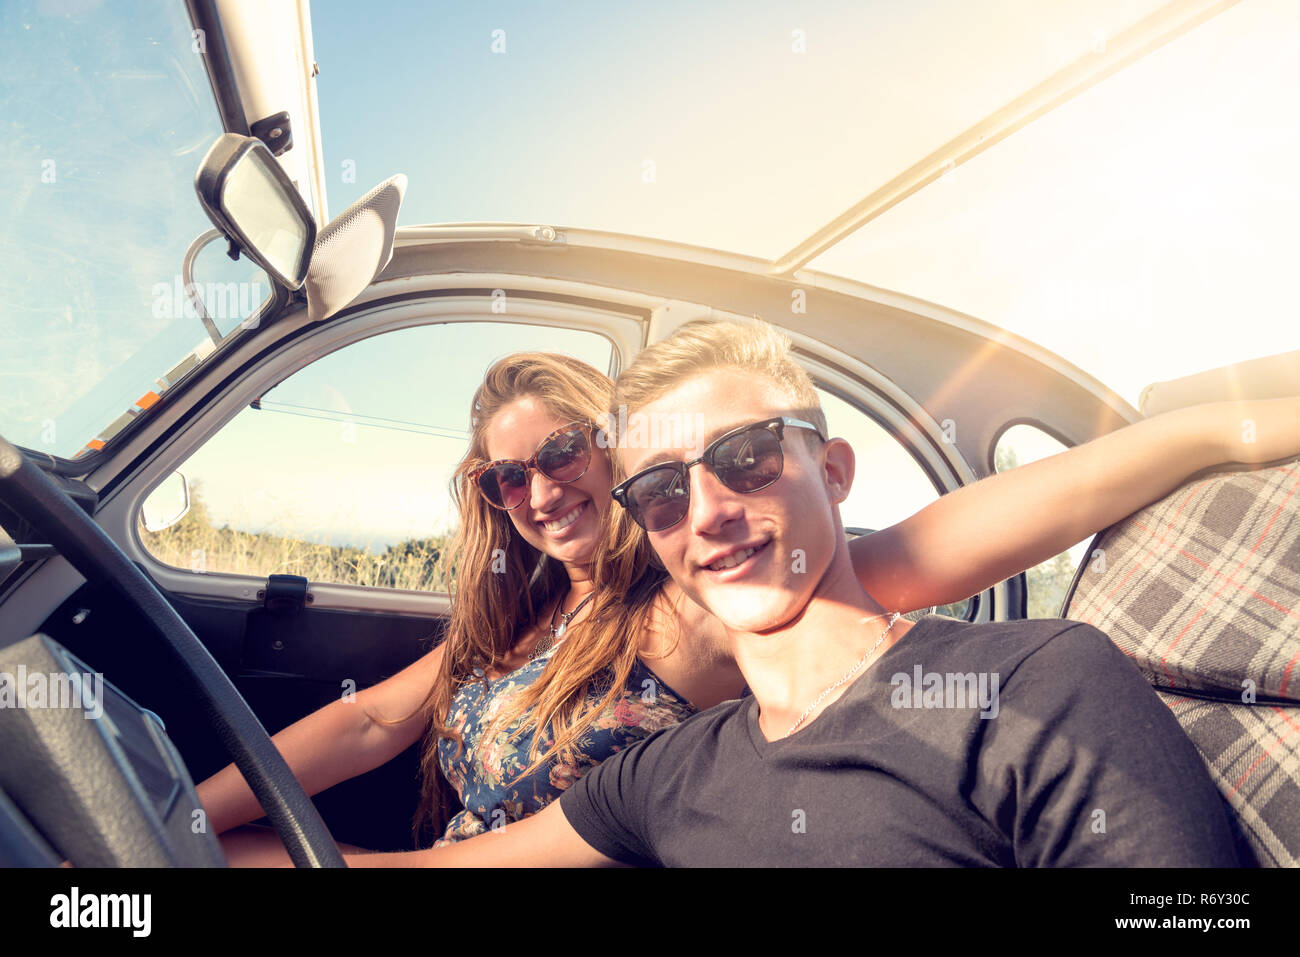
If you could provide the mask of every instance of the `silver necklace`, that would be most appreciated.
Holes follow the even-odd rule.
[[[530,661],[534,660],[549,649],[563,637],[570,622],[594,595],[595,590],[584,596],[571,612],[559,613],[563,603],[563,598],[557,604],[549,628],[549,641],[539,642],[528,657]],[[558,627],[556,623],[557,615],[559,619]]]
[[[895,612],[890,617],[889,622],[877,641],[872,647],[843,677],[823,691],[790,728],[786,735],[788,737],[794,733],[826,696],[849,680],[865,663],[885,639],[894,625],[901,616],[901,612]],[[864,623],[880,619],[886,616],[882,614],[865,620]]]

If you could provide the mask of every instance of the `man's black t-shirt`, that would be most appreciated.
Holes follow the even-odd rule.
[[[1224,803],[1194,747],[1137,670],[1099,630],[1084,624],[1056,619],[974,625],[927,615],[814,720],[786,739],[768,742],[758,727],[758,703],[751,697],[721,704],[608,759],[577,782],[559,800],[567,819],[587,844],[617,861],[646,865],[1090,866],[1238,866]]]

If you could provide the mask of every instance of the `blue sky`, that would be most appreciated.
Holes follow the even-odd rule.
[[[1046,6],[1034,0],[885,0],[830,2],[625,2],[355,3],[319,0],[311,5],[331,209],[336,212],[380,179],[400,169],[413,177],[405,222],[539,221],[625,231],[774,257],[912,162],[1087,49],[1096,31],[1114,32],[1160,4],[1160,0],[1062,0]],[[356,161],[357,183],[344,184],[338,172],[344,160]],[[647,159],[655,164],[655,188],[647,189],[642,174]]]
[[[312,14],[331,208],[334,212],[393,171],[412,177],[403,222],[528,221],[620,231],[775,257],[923,155],[1150,12],[1164,0],[986,0],[875,0],[865,3],[526,3],[358,5],[318,0]],[[1245,0],[1079,97],[890,211],[813,263],[814,267],[934,301],[1027,336],[1092,372],[1134,404],[1146,383],[1300,346],[1287,278],[1300,254],[1300,192],[1290,159],[1300,153],[1300,59],[1294,55],[1300,9],[1292,0]],[[357,184],[342,184],[338,172],[343,159],[356,160]],[[505,30],[506,53],[491,53],[491,34]],[[646,161],[654,162],[655,183],[642,182]],[[795,31],[803,36],[804,53],[793,53]]]

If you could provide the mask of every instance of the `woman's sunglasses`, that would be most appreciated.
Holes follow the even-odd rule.
[[[526,460],[503,459],[490,462],[473,469],[469,475],[469,481],[478,487],[487,502],[498,509],[512,510],[527,500],[529,487],[529,470],[536,470],[558,484],[570,484],[583,476],[590,464],[593,426],[587,423],[571,423],[548,435],[540,444],[532,457]]]
[[[784,428],[793,427],[811,430],[825,441],[819,429],[810,423],[787,417],[778,417],[730,431],[710,444],[699,458],[689,462],[665,463],[653,466],[634,475],[614,488],[610,494],[648,532],[662,531],[679,523],[689,512],[689,469],[703,461],[726,487],[738,493],[756,492],[773,484],[782,475],[784,462],[782,447]]]

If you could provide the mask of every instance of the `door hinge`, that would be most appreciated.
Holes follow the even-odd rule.
[[[278,615],[290,615],[299,613],[305,605],[312,602],[312,596],[307,589],[308,581],[304,576],[278,574],[268,576],[266,588],[258,592],[258,596],[263,602],[264,608],[270,613]]]

